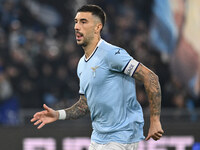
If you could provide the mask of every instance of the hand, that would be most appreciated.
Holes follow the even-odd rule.
[[[35,113],[32,119],[31,118],[31,122],[35,122],[34,125],[36,125],[41,124],[36,128],[40,129],[41,128],[46,124],[54,122],[57,120],[58,120],[59,116],[59,113],[51,108],[50,108],[46,105],[44,104],[43,106],[45,110],[40,112]]]
[[[150,127],[149,130],[148,135],[145,140],[147,141],[148,140],[151,138],[152,138],[156,141],[160,139],[164,133],[164,131],[162,129],[160,121],[153,121],[150,123]]]

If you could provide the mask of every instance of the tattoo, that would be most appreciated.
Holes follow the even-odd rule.
[[[135,79],[140,81],[144,81],[144,77],[145,73],[144,72],[141,68],[142,67],[138,67],[135,73],[134,72],[134,77]],[[141,64],[140,63],[140,65],[141,65]]]
[[[69,108],[64,110],[66,111],[66,119],[68,120],[81,118],[82,117],[89,113],[89,109],[87,104],[87,100],[86,100],[85,96],[80,96],[80,97],[79,101]]]
[[[148,74],[149,80],[148,82],[150,83],[145,84],[148,86],[146,87],[145,88],[148,94],[150,105],[150,107],[151,115],[155,116],[160,115],[161,105],[161,91],[159,83],[158,78],[153,72],[149,72]]]
[[[158,76],[150,70],[141,64],[140,65],[136,71],[134,75],[134,77],[135,79],[143,82],[145,87],[145,89],[147,93],[150,105],[150,112],[151,116],[160,116],[161,108],[161,90],[158,78]]]

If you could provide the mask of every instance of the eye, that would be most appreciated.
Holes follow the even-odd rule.
[[[79,22],[78,21],[77,19],[74,19],[74,22],[75,24]]]
[[[87,22],[85,21],[80,22],[83,24],[84,24]]]

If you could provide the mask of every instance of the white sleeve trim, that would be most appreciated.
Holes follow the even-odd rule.
[[[133,59],[128,63],[128,64],[125,69],[124,72],[126,75],[133,76],[133,75],[139,64],[139,62]]]
[[[58,110],[59,114],[59,120],[65,120],[66,118],[66,114],[65,110],[61,109],[63,110]]]

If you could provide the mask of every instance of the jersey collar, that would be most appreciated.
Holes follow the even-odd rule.
[[[91,55],[86,59],[86,56],[84,59],[86,62],[92,57],[98,48],[101,43],[102,43],[103,39],[100,39],[97,45]]]

